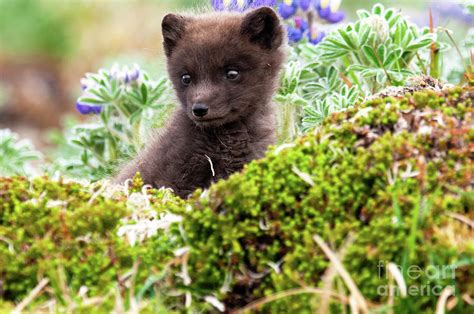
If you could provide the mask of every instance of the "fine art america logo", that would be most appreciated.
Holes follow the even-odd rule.
[[[440,296],[446,285],[437,284],[437,282],[444,281],[451,279],[455,279],[455,271],[456,267],[451,265],[429,265],[423,268],[418,265],[408,265],[405,271],[403,271],[402,267],[393,263],[387,263],[383,261],[378,261],[377,268],[378,278],[381,279],[385,278],[394,284],[389,284],[379,285],[377,288],[377,293],[382,296],[387,296],[391,294],[397,295],[422,296]],[[407,282],[418,282],[421,284],[414,284],[407,286]]]

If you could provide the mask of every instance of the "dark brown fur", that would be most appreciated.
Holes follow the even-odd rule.
[[[200,16],[182,16],[169,14],[163,19],[162,28],[169,75],[172,81],[181,105],[176,111],[167,128],[150,143],[146,147],[143,152],[118,175],[117,181],[122,182],[140,172],[144,182],[155,187],[171,187],[180,197],[186,197],[194,190],[199,187],[205,188],[218,179],[227,177],[234,172],[241,170],[246,162],[262,157],[269,144],[274,143],[274,119],[271,101],[284,55],[284,32],[279,19],[271,8],[261,8],[245,13],[216,13]],[[195,103],[205,103],[210,109],[205,117],[194,117],[192,107]],[[226,72],[229,68],[238,70],[240,74],[236,80],[226,79]],[[181,80],[183,74],[189,74],[193,81],[186,87]]]

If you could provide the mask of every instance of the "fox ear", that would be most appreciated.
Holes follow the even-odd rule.
[[[241,28],[241,34],[248,37],[251,42],[259,45],[265,49],[276,49],[282,44],[284,33],[280,20],[274,10],[268,7],[261,7],[250,12],[245,16]]]
[[[166,56],[169,57],[175,47],[182,36],[185,30],[186,21],[185,17],[178,15],[172,14],[168,14],[163,18],[162,25],[162,32],[164,40],[163,45],[165,52]]]

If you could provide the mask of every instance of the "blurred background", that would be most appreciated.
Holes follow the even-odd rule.
[[[0,129],[8,128],[24,137],[32,139],[35,145],[40,148],[48,145],[48,130],[61,128],[66,116],[79,120],[84,118],[75,112],[75,102],[81,90],[80,80],[86,72],[95,72],[102,67],[109,67],[116,62],[123,64],[138,64],[153,76],[164,75],[164,59],[161,46],[161,19],[167,12],[197,11],[210,6],[208,0],[0,0]],[[454,35],[457,40],[463,40],[469,28],[474,26],[473,16],[463,15],[456,7],[456,3],[465,1],[395,0],[371,1],[367,0],[342,0],[342,7],[348,17],[345,21],[350,22],[359,8],[370,9],[377,1],[387,6],[399,8],[415,22],[421,26],[427,26],[429,22],[429,13],[432,9],[435,25],[446,27],[454,31]]]

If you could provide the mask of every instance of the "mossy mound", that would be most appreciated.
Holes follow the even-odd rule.
[[[329,278],[331,263],[313,239],[317,234],[337,253],[371,308],[387,304],[388,283],[387,263],[399,264],[405,282],[411,289],[406,297],[395,296],[394,307],[397,312],[433,311],[442,289],[450,285],[455,288],[456,303],[450,302],[452,311],[465,312],[474,288],[474,249],[472,228],[468,221],[474,219],[474,167],[473,158],[474,88],[458,88],[444,93],[420,92],[400,98],[377,99],[333,116],[314,132],[299,139],[294,143],[273,149],[264,159],[250,163],[243,171],[215,184],[207,191],[197,191],[188,201],[181,201],[165,191],[149,190],[145,193],[152,209],[160,213],[172,212],[181,216],[182,221],[134,246],[130,246],[124,238],[117,235],[118,228],[135,215],[125,192],[113,197],[77,183],[51,182],[42,178],[32,183],[24,179],[0,179],[0,236],[4,243],[0,245],[0,280],[3,285],[1,297],[7,301],[18,301],[44,277],[48,277],[53,285],[49,295],[64,303],[62,284],[77,292],[81,286],[88,286],[88,297],[105,294],[113,288],[125,299],[143,300],[147,296],[161,296],[145,304],[151,311],[160,308],[176,309],[215,310],[225,304],[226,309],[237,309],[255,300],[303,287],[323,287],[322,277]],[[263,311],[283,311],[314,312],[321,304],[320,296],[314,293],[293,293],[258,308]],[[344,297],[348,293],[341,280],[336,279],[329,289]],[[118,307],[112,296],[100,303],[106,308]],[[133,289],[124,277],[133,269]],[[337,313],[345,302],[338,301],[330,306]],[[64,207],[48,206],[50,200],[65,202]],[[132,189],[138,190],[139,182],[134,183]],[[129,300],[125,306],[134,306]]]
[[[387,285],[386,268],[379,276],[379,264],[394,263],[406,269],[410,266],[426,268],[471,264],[456,270],[454,278],[443,278],[424,274],[413,280],[406,276],[407,285],[429,286],[455,284],[459,294],[473,289],[473,271],[474,243],[467,238],[458,242],[446,239],[447,228],[468,229],[467,225],[453,223],[446,213],[456,213],[474,218],[473,190],[474,172],[473,155],[474,89],[456,89],[442,95],[425,91],[399,99],[387,98],[367,102],[356,108],[334,115],[313,133],[298,140],[290,147],[271,151],[265,159],[250,164],[244,171],[216,184],[202,197],[198,193],[190,200],[194,210],[188,213],[183,225],[192,248],[190,264],[194,288],[210,292],[219,289],[228,277],[232,278],[231,292],[222,296],[230,307],[239,307],[257,298],[292,288],[318,285],[329,264],[327,258],[313,241],[314,234],[321,236],[337,250],[351,232],[355,240],[345,248],[344,264],[365,297],[374,302],[384,301],[383,287]],[[411,303],[411,310],[433,308],[438,296],[426,296],[419,292],[400,301],[401,307]],[[292,307],[299,311],[311,309],[313,297],[305,295],[272,304],[273,310]],[[275,264],[280,264],[279,271],[275,271]]]
[[[176,247],[175,240],[167,237],[171,232],[162,233],[158,236],[149,238],[144,245],[131,245],[127,238],[119,235],[119,226],[133,226],[135,222],[131,217],[142,212],[149,221],[158,220],[147,216],[147,209],[161,214],[165,208],[182,207],[184,202],[166,190],[142,190],[142,180],[135,180],[128,188],[116,189],[104,183],[92,185],[61,180],[56,182],[45,177],[31,180],[21,177],[14,178],[0,178],[0,308],[7,307],[7,303],[2,304],[1,300],[17,302],[23,299],[38,283],[43,277],[48,279],[48,288],[35,305],[45,305],[34,309],[48,311],[48,305],[44,300],[52,299],[70,310],[85,308],[101,313],[115,308],[114,299],[119,295],[127,302],[132,284],[136,293],[145,287],[147,279],[153,274],[162,272],[166,264],[173,255],[172,249]],[[146,288],[139,293],[144,295],[148,292]],[[148,206],[151,201],[154,207]]]

